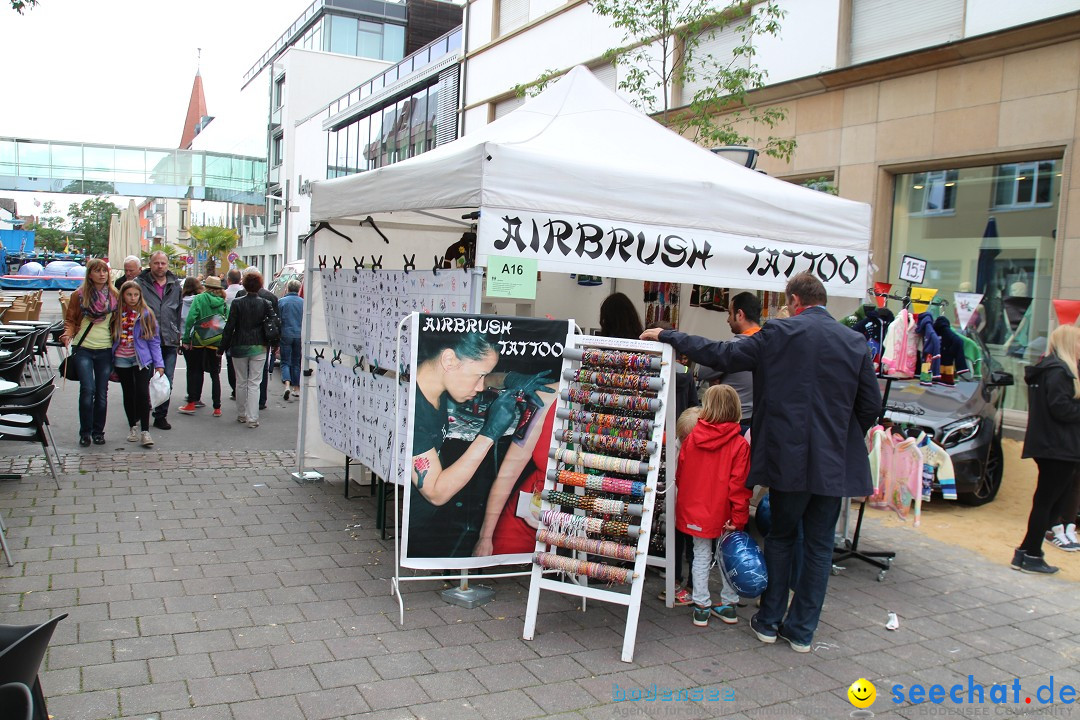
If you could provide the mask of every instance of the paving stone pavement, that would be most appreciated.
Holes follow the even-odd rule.
[[[326,482],[299,484],[288,475],[291,453],[265,452],[143,454],[136,468],[107,457],[67,457],[59,492],[38,458],[0,456],[0,468],[32,473],[21,481],[0,483],[0,512],[17,563],[0,567],[0,623],[32,624],[66,611],[40,673],[51,715],[59,720],[134,718],[162,720],[325,720],[333,718],[614,718],[635,716],[689,718],[838,718],[852,716],[846,688],[861,676],[878,686],[874,715],[915,719],[937,715],[1067,717],[1080,707],[1022,702],[1053,676],[1057,687],[1080,684],[1080,596],[1075,585],[1058,579],[1023,575],[964,550],[867,521],[865,543],[897,550],[898,559],[882,583],[871,567],[854,562],[832,579],[813,653],[797,654],[785,645],[762,645],[748,629],[752,607],[740,608],[740,624],[695,628],[686,608],[666,609],[656,597],[662,581],[650,576],[646,585],[634,663],[619,661],[625,610],[595,602],[584,613],[566,596],[543,593],[535,641],[521,640],[527,590],[526,578],[487,579],[497,600],[470,611],[443,602],[438,581],[404,582],[405,627],[397,624],[397,601],[389,595],[394,548],[374,526],[375,502],[364,489],[344,500],[341,471],[328,471]],[[967,684],[969,674],[981,685],[1021,681],[1021,701],[1004,705],[896,705],[890,698],[892,685]],[[616,692],[646,692],[655,687],[703,694],[676,701],[613,701]],[[893,633],[883,628],[889,612],[897,613],[902,627]]]

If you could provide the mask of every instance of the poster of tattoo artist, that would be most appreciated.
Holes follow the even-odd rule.
[[[545,465],[551,425],[544,421],[555,404],[564,343],[574,321],[493,316],[421,315],[414,329],[408,441],[412,449],[410,485],[404,507],[402,567],[454,569],[529,562],[537,520],[532,501],[533,493],[516,491],[537,472],[537,456]],[[500,538],[516,538],[511,543],[500,542]]]

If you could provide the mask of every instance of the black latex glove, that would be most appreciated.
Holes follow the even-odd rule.
[[[545,385],[554,381],[550,376],[550,371],[546,370],[534,375],[528,375],[511,371],[506,374],[503,385],[507,392],[522,393],[524,397],[537,407],[542,407],[544,403],[538,394],[540,392],[551,393],[555,391]]]
[[[478,434],[496,441],[513,425],[517,418],[518,408],[518,398],[515,392],[503,391],[488,407],[485,422]]]

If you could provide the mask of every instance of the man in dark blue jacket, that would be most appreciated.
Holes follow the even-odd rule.
[[[820,280],[807,272],[793,277],[785,287],[791,318],[770,321],[757,334],[736,342],[716,342],[674,331],[646,330],[641,339],[664,341],[696,362],[726,372],[753,371],[754,407],[751,435],[751,468],[747,484],[769,486],[772,524],[764,546],[769,578],[788,578],[799,520],[803,522],[803,565],[789,608],[787,582],[770,582],[751,626],[760,641],[773,644],[778,636],[799,652],[810,651],[830,576],[835,530],[843,498],[870,495],[872,484],[864,436],[881,411],[881,394],[863,337],[834,320],[825,309],[827,294]]]

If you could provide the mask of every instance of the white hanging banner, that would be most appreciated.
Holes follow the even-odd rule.
[[[862,298],[868,286],[868,251],[778,241],[703,230],[655,226],[571,215],[511,210],[482,209],[477,232],[477,265],[486,266],[489,255],[510,255],[537,259],[539,271],[577,273],[587,266],[591,274],[632,279],[651,279],[723,287],[748,288],[783,291],[789,278],[807,270],[821,279],[830,295]]]
[[[955,292],[954,295],[955,306],[957,317],[961,330],[966,329],[983,298],[983,293]]]

